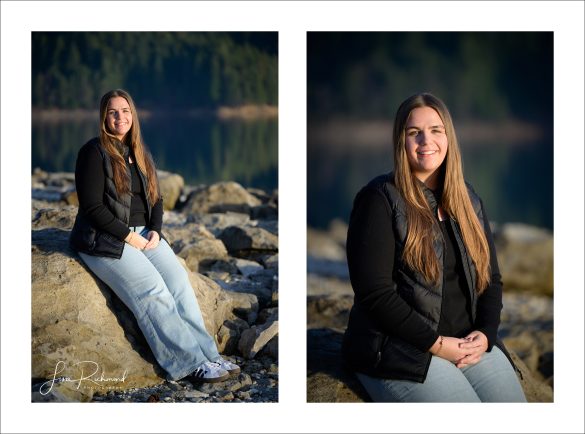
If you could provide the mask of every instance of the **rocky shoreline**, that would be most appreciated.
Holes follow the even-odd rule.
[[[222,383],[208,384],[166,380],[129,311],[110,289],[92,275],[68,245],[68,237],[76,215],[78,203],[72,173],[48,173],[35,168],[32,178],[32,402],[278,402],[278,193],[245,188],[234,182],[194,186],[185,185],[180,175],[159,171],[159,178],[164,202],[163,234],[187,271],[208,329],[215,338],[222,356],[241,365],[242,372]],[[80,361],[89,361],[99,368],[99,373],[87,380],[80,373]]]
[[[521,383],[529,402],[552,402],[554,382],[553,296],[553,235],[544,229],[517,224],[493,225],[499,264],[504,284],[503,308],[499,333],[521,373]],[[308,342],[308,402],[359,402],[370,400],[355,377],[339,363],[341,342],[353,301],[353,291],[350,285],[345,253],[346,223],[337,220],[332,222],[327,231],[309,228],[307,236],[308,246],[307,338]]]

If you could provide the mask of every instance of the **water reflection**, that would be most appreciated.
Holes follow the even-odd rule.
[[[483,200],[490,220],[498,222],[521,222],[546,227],[553,230],[553,150],[552,141],[538,141],[527,143],[500,142],[476,145],[469,147],[462,146],[465,177],[472,184]],[[345,147],[342,151],[324,143],[308,142],[308,226],[326,228],[332,219],[337,218],[348,221],[354,196],[362,186],[375,176],[392,170],[392,148],[390,144],[381,147],[361,146]]]
[[[232,180],[248,187],[256,187],[270,192],[278,186],[278,126],[276,119],[269,119],[249,121],[220,121],[214,118],[172,117],[157,117],[151,116],[140,120],[144,139],[151,151],[159,169],[181,174],[188,185],[209,184],[214,182]],[[92,119],[72,122],[34,122],[32,129],[32,168],[39,167],[47,171],[74,171],[77,153],[80,147],[89,139],[97,135],[97,122]]]

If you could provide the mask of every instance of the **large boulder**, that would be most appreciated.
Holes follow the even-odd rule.
[[[165,210],[170,210],[174,209],[176,204],[180,197],[184,184],[184,179],[180,175],[164,171],[158,170],[157,175],[159,180],[160,192],[163,198],[163,206]]]
[[[184,259],[191,271],[197,272],[200,271],[200,264],[204,265],[212,263],[218,260],[228,260],[228,254],[223,242],[219,240],[201,224],[197,223],[187,223],[176,227],[164,229],[168,241],[176,254]]]
[[[107,286],[92,275],[68,245],[69,232],[55,227],[32,231],[32,381],[54,378],[56,369],[63,370],[56,375],[79,379],[81,375],[88,376],[96,367],[98,371],[92,378],[100,381],[83,380],[86,395],[92,396],[92,391],[100,388],[121,389],[150,386],[161,383],[165,376],[156,362],[132,314]],[[210,278],[188,271],[182,259],[178,258],[186,269],[202,312],[207,329],[214,336],[226,319],[234,318],[239,305],[239,298],[224,291]],[[258,307],[243,306],[244,312]]]
[[[499,266],[505,288],[511,290],[521,290],[551,296],[553,295],[554,279],[554,247],[553,234],[545,229],[517,223],[510,223],[499,226],[495,232],[495,240]]]
[[[190,195],[182,212],[195,214],[216,213],[221,213],[230,211],[239,213],[250,214],[251,208],[261,205],[261,201],[255,196],[249,193],[246,189],[236,182],[220,182],[194,192]]]
[[[278,251],[278,237],[266,230],[259,227],[248,227],[231,226],[224,229],[217,237],[223,242],[227,249],[231,254],[238,255],[246,251],[269,252],[274,252]]]

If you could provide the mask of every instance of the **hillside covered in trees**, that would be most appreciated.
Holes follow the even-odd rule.
[[[392,118],[400,102],[416,92],[429,91],[442,98],[457,119],[470,118],[498,121],[512,117],[531,122],[547,122],[552,119],[553,97],[552,77],[553,32],[308,32],[308,114],[311,121],[338,115],[364,119],[371,118]]]
[[[224,105],[261,104],[278,105],[278,34],[274,32],[227,33],[218,32],[32,32],[32,106],[36,109],[96,109],[102,94],[113,88],[124,88],[134,95],[139,95],[140,108],[155,110],[166,109],[214,108]]]

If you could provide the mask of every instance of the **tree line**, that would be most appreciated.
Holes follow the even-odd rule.
[[[414,93],[429,91],[440,97],[458,118],[480,118],[498,121],[510,116],[534,122],[552,122],[553,94],[553,32],[308,32],[308,101],[309,119],[334,115],[343,115],[361,118],[376,117],[393,118],[399,103]]]
[[[278,34],[273,32],[32,32],[32,104],[35,109],[97,109],[101,95],[110,89],[123,88],[130,92],[139,107],[147,109],[178,109],[213,108],[223,105],[261,104],[278,105]]]

